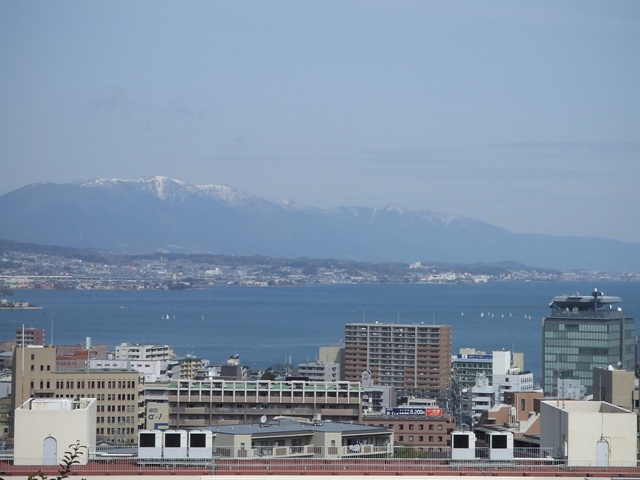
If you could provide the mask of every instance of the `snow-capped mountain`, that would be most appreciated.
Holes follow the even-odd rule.
[[[136,189],[142,192],[146,192],[156,196],[160,199],[170,202],[184,202],[191,196],[199,196],[216,199],[231,205],[239,205],[244,203],[259,202],[260,198],[226,185],[193,185],[186,182],[161,176],[149,176],[139,179],[122,180],[118,179],[97,179],[72,183],[82,187],[93,188],[120,189]]]
[[[301,257],[350,259],[366,261],[434,261],[464,263],[514,260],[530,266],[618,271],[638,271],[640,267],[640,245],[602,239],[513,234],[502,228],[472,219],[425,210],[413,211],[395,205],[379,208],[343,206],[327,210],[299,205],[292,201],[272,202],[225,185],[195,185],[159,176],[130,180],[100,179],[63,184],[41,183],[30,185],[0,196],[0,238],[13,241],[97,249],[130,253],[169,251],[239,255],[258,254],[277,257]]]

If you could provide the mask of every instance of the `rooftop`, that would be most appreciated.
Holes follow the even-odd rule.
[[[610,309],[613,304],[621,302],[622,298],[615,296],[605,296],[603,292],[596,289],[591,295],[562,295],[553,297],[550,304],[550,308],[555,309],[566,309],[574,311],[596,311],[600,309]]]
[[[369,426],[355,423],[323,422],[322,421],[306,423],[284,418],[277,420],[277,423],[226,425],[224,426],[212,427],[212,432],[234,435],[278,435],[299,434],[303,432],[307,432],[311,434],[315,432],[352,434],[377,433],[389,430],[375,426]]]
[[[569,413],[611,413],[615,414],[632,413],[628,410],[606,402],[598,401],[554,400],[546,400],[546,401],[541,402]]]

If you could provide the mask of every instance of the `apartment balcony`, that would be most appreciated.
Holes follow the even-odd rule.
[[[329,419],[333,417],[358,417],[359,412],[355,409],[347,409],[344,408],[340,409],[320,409],[320,412],[323,418]]]
[[[185,419],[181,418],[181,426],[186,427],[206,427],[210,426],[209,423],[208,419],[195,419],[187,418]]]
[[[204,406],[194,407],[184,407],[169,407],[169,413],[174,413],[185,414],[191,414],[200,415],[209,413],[209,408]]]

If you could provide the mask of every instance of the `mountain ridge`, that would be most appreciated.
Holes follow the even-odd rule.
[[[288,257],[334,258],[373,262],[397,261],[401,262],[434,261],[461,263],[509,261],[552,268],[617,271],[640,271],[640,244],[593,237],[554,236],[535,234],[514,234],[501,227],[470,218],[427,210],[409,210],[398,205],[382,207],[340,206],[329,209],[303,206],[290,200],[273,202],[226,185],[195,185],[161,176],[151,176],[133,180],[97,179],[60,184],[45,182],[29,185],[0,196],[0,218],[4,219],[1,237],[9,240],[105,250],[124,253],[171,252]]]

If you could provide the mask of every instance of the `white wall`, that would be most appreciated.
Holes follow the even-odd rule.
[[[569,464],[575,466],[596,465],[596,443],[602,439],[606,440],[609,445],[609,465],[613,466],[629,464],[635,465],[636,459],[636,415],[625,410],[603,402],[561,401],[541,401],[541,448],[554,448],[554,455],[565,455]]]
[[[65,452],[69,451],[69,446],[78,442],[89,449],[94,449],[96,445],[96,399],[82,399],[78,402],[64,399],[45,399],[49,402],[30,400],[15,410],[14,461],[14,465],[32,465],[41,464],[45,461],[43,446],[46,438],[51,437],[56,440],[57,448],[56,455],[58,464],[63,459]],[[79,458],[80,464],[86,464],[88,459],[87,449],[82,449],[83,455]],[[80,406],[84,408],[74,408]]]

